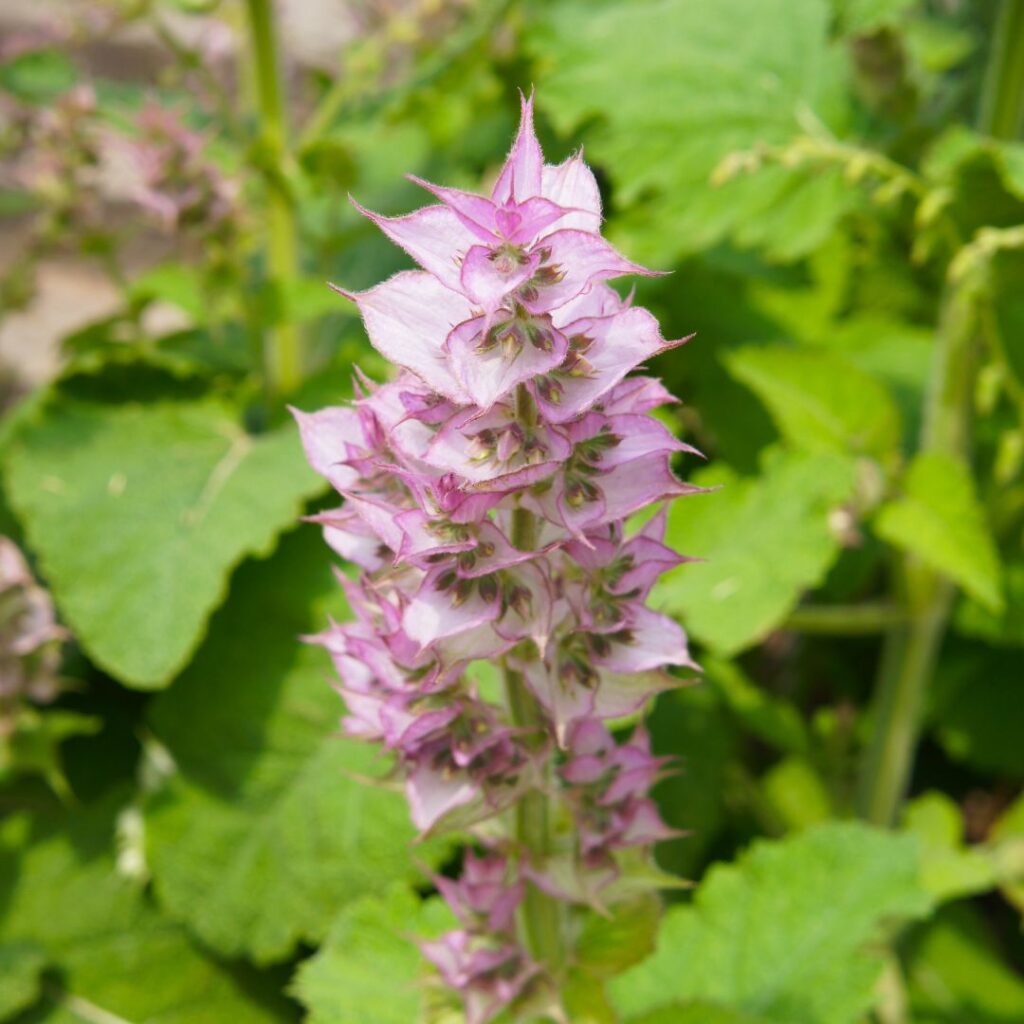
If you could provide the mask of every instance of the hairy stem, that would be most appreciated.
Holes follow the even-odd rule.
[[[910,782],[925,696],[938,656],[951,609],[953,588],[949,581],[909,554],[899,557],[894,570],[894,583],[904,618],[890,629],[885,641],[874,701],[874,727],[863,767],[858,800],[861,815],[873,823],[886,826],[894,823]],[[920,452],[939,451],[966,459],[969,452],[970,413],[974,376],[976,315],[974,294],[950,284],[941,315],[929,383],[919,448]]]
[[[523,923],[527,947],[534,957],[554,971],[558,970],[564,961],[561,906],[556,900],[532,883],[527,883],[523,904]],[[551,827],[548,797],[542,790],[534,790],[524,795],[515,807],[515,837],[530,859],[540,861],[551,853]],[[540,730],[545,726],[545,715],[520,673],[506,665],[505,678],[508,703],[513,723],[525,729]],[[537,519],[528,509],[517,507],[512,514],[511,542],[517,549],[526,551],[535,549],[537,544]],[[521,422],[528,427],[536,423],[536,409],[531,396],[521,385],[516,394],[516,413]]]
[[[246,0],[257,101],[261,125],[259,157],[267,187],[266,228],[267,261],[270,284],[280,298],[292,295],[298,275],[298,247],[297,228],[292,200],[285,183],[288,139],[287,114],[271,0]],[[267,332],[264,348],[264,371],[268,398],[274,403],[296,390],[302,381],[303,367],[302,338],[297,326],[288,322],[278,322]]]

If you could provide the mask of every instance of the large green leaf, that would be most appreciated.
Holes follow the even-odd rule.
[[[887,390],[872,376],[836,352],[777,346],[754,346],[730,352],[724,360],[731,373],[754,392],[767,408],[781,434],[794,446],[811,451],[851,452],[884,458],[895,454],[899,446],[901,430],[899,412]]]
[[[654,603],[680,616],[693,637],[728,655],[757,642],[783,621],[805,590],[819,584],[838,553],[840,543],[827,524],[829,511],[851,497],[856,476],[853,460],[836,454],[768,453],[760,477],[741,479],[724,466],[715,466],[693,476],[697,484],[722,487],[716,492],[675,502],[669,516],[669,542],[679,550],[707,561],[681,566],[663,578],[654,591]]]
[[[221,1024],[226,1020],[247,1024],[267,1024],[284,1019],[282,1002],[257,985],[249,972],[229,969],[199,952],[181,928],[161,917],[148,903],[135,884],[117,873],[113,853],[115,801],[106,800],[102,805],[50,820],[8,819],[0,839],[0,950],[15,944],[42,951],[53,974],[44,1001],[30,1019],[55,1024],[107,1021],[158,1021],[162,1024]]]
[[[304,500],[320,487],[305,463],[294,428],[288,426],[257,438],[247,434],[230,411],[208,400],[111,405],[60,398],[20,427],[6,457],[8,495],[68,624],[96,663],[129,685],[145,688],[164,686],[186,662],[202,636],[209,615],[224,598],[231,569],[248,554],[269,552],[279,532],[299,516]]]
[[[456,924],[444,903],[436,898],[424,902],[398,886],[389,893],[356,901],[340,913],[319,952],[300,966],[291,989],[309,1011],[306,1024],[415,1024],[422,1020],[425,998],[416,981],[423,970],[423,960],[414,940],[435,937]]]
[[[871,1005],[881,962],[877,954],[865,948],[885,920],[922,915],[931,905],[918,880],[918,848],[915,840],[852,823],[832,823],[780,842],[760,842],[734,864],[713,868],[697,893],[694,905],[668,911],[654,956],[611,983],[613,1000],[626,1017],[671,1003],[702,999],[757,1015],[774,1024],[856,1024]]]
[[[945,453],[931,452],[919,455],[908,469],[901,497],[884,505],[879,511],[875,523],[876,531],[886,541],[914,554],[938,571],[946,575],[989,609],[1001,611],[1004,603],[1001,588],[999,559],[983,509],[978,500],[969,470],[963,462]]]
[[[763,144],[784,144],[805,132],[840,128],[845,117],[840,95],[842,55],[828,45],[829,4],[824,0],[721,0],[713,5],[684,0],[643,0],[626,5],[577,2],[545,5],[527,40],[538,59],[536,77],[543,111],[565,135],[577,136],[581,125],[591,125],[584,135],[589,156],[614,176],[617,200],[631,209],[618,223],[632,253],[654,260],[669,260],[730,235],[744,245],[764,246],[772,256],[804,255],[824,240],[856,196],[837,172],[772,166],[714,189],[709,179],[725,156]]]
[[[244,565],[235,578],[230,600],[212,621],[209,636],[187,671],[155,701],[150,719],[156,736],[168,749],[179,769],[146,812],[148,851],[159,899],[213,948],[228,955],[244,953],[261,962],[286,957],[300,940],[320,940],[340,907],[356,897],[382,890],[413,872],[412,829],[403,797],[366,780],[387,766],[374,747],[340,737],[338,723],[344,707],[329,683],[330,664],[322,649],[301,643],[300,636],[326,624],[326,608],[341,592],[332,576],[330,555],[315,529],[307,526],[285,540],[271,561]]]

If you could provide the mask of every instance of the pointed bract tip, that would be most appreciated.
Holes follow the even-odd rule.
[[[332,282],[327,282],[329,288],[333,291],[354,303],[358,303],[357,293],[351,292]]]

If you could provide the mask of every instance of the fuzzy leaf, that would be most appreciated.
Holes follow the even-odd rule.
[[[98,1020],[158,1021],[162,1024],[221,1024],[225,1019],[244,1024],[269,1024],[280,1019],[280,1002],[244,971],[230,970],[200,953],[181,928],[157,914],[135,885],[117,873],[112,853],[117,799],[109,799],[100,805],[51,819],[8,818],[0,838],[0,944],[25,944],[42,951],[55,976],[41,1008],[31,1019],[56,1024]]]
[[[886,504],[880,509],[875,522],[876,531],[884,540],[919,557],[933,568],[947,576],[992,611],[1000,612],[1004,604],[1001,588],[999,559],[983,509],[978,501],[970,472],[963,463],[950,455],[933,452],[919,455],[909,467],[904,483],[903,496]]]
[[[761,477],[741,479],[724,466],[715,466],[694,475],[694,482],[704,486],[720,486],[722,490],[676,502],[669,513],[668,544],[706,562],[681,566],[664,577],[655,589],[653,603],[680,616],[691,635],[723,654],[732,654],[757,642],[784,620],[804,591],[819,584],[838,553],[840,544],[828,527],[828,511],[850,498],[854,484],[854,463],[849,459],[834,454],[772,453],[766,458]]]
[[[580,2],[549,5],[527,42],[542,63],[544,112],[566,136],[593,122],[584,136],[589,157],[615,174],[617,201],[628,208],[619,243],[646,260],[667,260],[706,247],[727,236],[785,259],[805,254],[823,241],[856,196],[837,172],[772,166],[715,188],[709,183],[713,172],[727,155],[763,144],[786,144],[817,120],[838,130],[846,117],[839,90],[841,63],[828,44],[829,4],[823,0],[724,0],[712,5],[683,0],[645,0],[627,5]]]
[[[340,907],[357,897],[384,890],[396,880],[413,877],[412,829],[403,797],[366,781],[387,765],[372,746],[340,737],[338,723],[344,707],[329,683],[330,663],[321,649],[300,643],[300,635],[326,624],[326,606],[340,594],[318,532],[309,526],[288,537],[271,561],[244,565],[237,576],[230,601],[214,618],[208,638],[187,671],[154,703],[150,723],[180,769],[147,811],[148,850],[159,899],[214,949],[226,955],[244,954],[261,962],[287,957],[299,941],[320,941]],[[420,859],[429,859],[429,849],[419,851]]]
[[[208,400],[111,405],[62,399],[20,426],[6,460],[7,491],[64,618],[95,662],[128,685],[148,689],[164,686],[186,662],[203,635],[209,615],[224,598],[231,569],[246,556],[270,551],[279,532],[297,519],[305,499],[321,489],[303,457],[292,425],[256,438],[246,433],[228,410]]]
[[[639,1014],[668,1003],[704,999],[762,1017],[770,1024],[855,1024],[869,1008],[880,969],[880,957],[864,949],[885,919],[918,916],[928,911],[931,901],[918,882],[918,849],[915,840],[851,823],[832,823],[779,842],[759,842],[733,865],[714,867],[700,887],[693,906],[673,908],[665,917],[654,956],[611,983],[613,1000],[624,1015]]]
[[[345,908],[335,921],[320,951],[301,965],[292,984],[293,993],[309,1010],[306,1024],[412,1024],[422,1019],[424,997],[416,981],[428,972],[414,939],[432,938],[455,926],[454,918],[440,899],[422,901],[400,886],[383,895],[364,898]]]
[[[765,405],[782,436],[796,447],[812,451],[852,452],[880,457],[891,456],[898,449],[901,433],[899,412],[889,393],[878,380],[837,353],[788,347],[756,347],[738,349],[726,355],[726,365],[734,377],[749,387]]]

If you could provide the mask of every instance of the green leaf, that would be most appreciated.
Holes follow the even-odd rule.
[[[835,811],[830,793],[820,774],[806,757],[792,756],[783,759],[766,772],[760,781],[765,801],[787,831],[797,831],[825,821],[834,815]]]
[[[611,982],[613,1001],[627,1018],[669,1003],[704,999],[763,1017],[768,1024],[855,1024],[871,1006],[882,960],[865,945],[877,938],[882,921],[923,915],[931,904],[918,879],[918,849],[915,840],[852,823],[831,823],[779,842],[759,842],[734,864],[714,867],[698,890],[693,906],[674,908],[665,916],[654,957]]]
[[[65,619],[94,662],[127,684],[146,689],[164,686],[184,665],[201,638],[210,614],[223,600],[231,570],[247,555],[268,553],[280,531],[298,518],[305,499],[321,489],[302,456],[296,430],[290,425],[258,437],[247,434],[228,410],[209,400],[110,405],[67,399],[48,405],[16,433],[6,459],[7,492]]]
[[[715,189],[709,179],[725,156],[763,144],[785,144],[816,122],[838,131],[846,118],[841,92],[842,61],[828,43],[829,5],[825,0],[722,0],[712,5],[683,0],[646,0],[625,5],[576,2],[547,5],[526,41],[538,59],[542,108],[563,134],[577,138],[581,124],[590,126],[584,134],[588,156],[615,176],[617,201],[631,210],[616,222],[631,254],[659,262],[705,248],[730,235],[742,245],[764,247],[772,257],[790,258],[808,253],[825,239],[857,196],[837,172],[773,166]]]
[[[1024,979],[1000,958],[997,942],[988,931],[985,921],[970,905],[956,905],[944,909],[915,939],[910,947],[906,972],[914,1024],[1015,1024],[1024,1019]]]
[[[855,484],[855,462],[840,455],[768,452],[760,477],[742,479],[720,464],[694,475],[695,484],[722,487],[717,492],[676,502],[669,513],[668,541],[673,547],[707,561],[678,567],[662,579],[654,591],[654,604],[680,616],[692,636],[727,656],[757,642],[781,624],[805,591],[819,584],[839,552],[839,542],[827,524],[830,511],[850,498]]]
[[[807,729],[796,707],[782,699],[774,696],[748,678],[736,663],[713,657],[701,659],[708,685],[720,693],[728,707],[747,731],[780,751],[791,754],[804,754],[808,752],[810,743]]]
[[[26,103],[48,104],[72,88],[78,79],[77,69],[68,54],[57,48],[30,51],[0,64],[0,89],[8,91]]]
[[[900,22],[902,16],[917,5],[918,0],[833,0],[837,16],[845,33],[852,35],[866,34],[875,32],[882,28],[894,26]]]
[[[1017,647],[1024,647],[1024,558],[1006,565],[1003,577],[1005,588],[1005,608],[998,614],[969,597],[963,599],[956,608],[955,625],[961,633],[998,645]]]
[[[41,996],[41,979],[47,960],[45,952],[35,944],[23,942],[0,942],[0,1020],[6,1020],[35,1003]]]
[[[131,282],[129,297],[137,302],[162,301],[176,306],[185,313],[195,322],[204,322],[208,317],[201,270],[197,267],[174,262],[154,266]]]
[[[318,942],[341,907],[357,897],[383,891],[399,879],[415,878],[415,860],[431,860],[431,846],[412,853],[414,833],[402,795],[366,781],[388,765],[373,746],[340,737],[338,723],[344,707],[329,682],[333,670],[323,649],[302,643],[300,637],[326,625],[328,605],[338,611],[340,590],[332,574],[331,557],[316,530],[305,526],[285,540],[272,560],[242,566],[228,602],[212,621],[208,638],[187,670],[153,705],[150,720],[157,739],[166,746],[178,769],[146,812],[148,854],[159,900],[216,951],[264,962],[288,956],[299,941]]]
[[[734,377],[749,387],[765,405],[782,436],[794,446],[810,451],[850,452],[883,458],[895,454],[901,439],[900,416],[892,398],[880,382],[838,353],[779,346],[755,346],[732,351],[725,358],[727,367]]]
[[[982,227],[1009,227],[1021,221],[1024,210],[1024,143],[997,140],[978,134],[957,123],[940,135],[927,154],[922,169],[925,175],[942,189],[947,201],[947,212],[956,221],[963,237],[969,237]]]
[[[281,1019],[279,1001],[246,971],[228,969],[199,952],[180,927],[159,916],[135,886],[117,873],[112,852],[117,801],[115,796],[96,806],[52,819],[8,818],[0,837],[0,943],[28,944],[43,951],[56,979],[47,990],[45,1009],[31,1019],[57,1023],[108,1020],[157,1021],[168,1024],[221,1024],[226,1020],[247,1024],[270,1024]]]
[[[918,455],[907,471],[901,497],[882,506],[875,520],[876,533],[892,545],[916,555],[923,561],[955,582],[984,605],[999,613],[1004,605],[1001,589],[999,559],[983,509],[978,501],[970,472],[962,461],[944,453],[931,452]]]
[[[904,815],[904,828],[919,838],[922,846],[922,885],[940,901],[977,894],[992,889],[998,881],[997,867],[988,850],[968,847],[964,841],[964,825],[962,811],[951,798],[942,793],[933,791],[922,795],[907,806]]]
[[[1019,394],[1024,392],[1024,253],[1015,250],[998,253],[992,261],[991,272],[991,292],[1000,353]],[[1024,173],[1022,173],[1022,189],[1024,189]],[[1024,208],[1020,216],[1024,220]]]
[[[415,939],[432,938],[455,926],[454,918],[443,902],[436,898],[424,902],[399,886],[385,895],[365,898],[346,907],[335,921],[320,951],[301,965],[292,984],[293,994],[309,1009],[308,1024],[409,1024],[421,1020],[426,1000],[417,982],[425,968]]]
[[[967,650],[952,652],[941,658],[932,690],[931,722],[946,753],[951,757],[984,772],[1024,780],[1024,707],[1020,652],[1012,649],[989,649],[973,646]]]
[[[678,1004],[663,1007],[641,1016],[628,1018],[627,1024],[764,1024],[764,1019],[729,1008],[701,1001],[684,1005]]]
[[[729,782],[731,768],[739,754],[739,736],[720,697],[709,687],[700,685],[671,691],[660,695],[648,721],[654,751],[659,755],[675,758],[680,769],[657,784],[654,795],[664,820],[683,834],[658,846],[658,864],[684,878],[692,877],[702,865],[726,822],[726,807],[722,794]]]
[[[611,915],[592,912],[584,920],[576,945],[576,955],[579,966],[587,972],[598,977],[612,976],[641,961],[653,951],[661,913],[661,903],[657,897],[650,895],[615,908]]]

